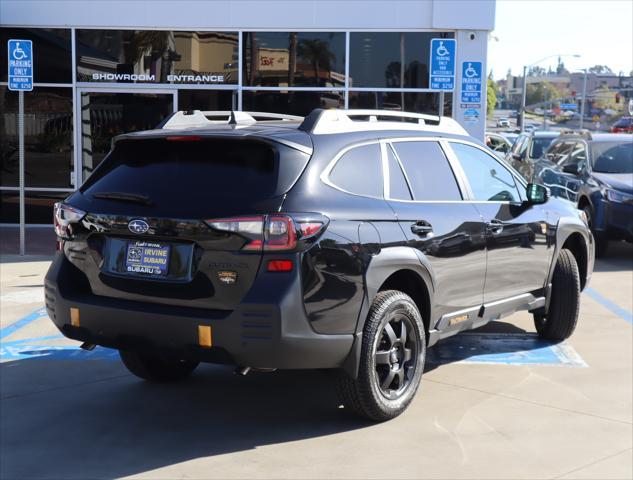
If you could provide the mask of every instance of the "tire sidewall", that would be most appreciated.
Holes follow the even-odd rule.
[[[381,316],[379,322],[372,324],[372,343],[366,346],[365,354],[372,356],[363,364],[369,367],[364,373],[370,389],[370,393],[374,401],[382,411],[397,414],[404,410],[412,400],[418,390],[424,368],[426,351],[426,343],[424,326],[419,312],[413,301],[407,295],[401,294],[392,300]],[[395,399],[389,399],[382,392],[378,383],[378,377],[374,367],[373,359],[380,341],[382,330],[386,324],[395,314],[401,314],[408,318],[416,332],[417,344],[417,363],[413,377],[405,392]]]

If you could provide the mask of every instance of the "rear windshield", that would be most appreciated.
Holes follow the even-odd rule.
[[[159,205],[164,202],[170,202],[177,198],[179,203],[204,202],[232,199],[258,201],[281,195],[287,192],[303,170],[309,158],[306,154],[282,145],[270,145],[261,141],[226,139],[174,140],[160,139],[125,140],[119,141],[112,152],[104,160],[81,188],[81,192],[90,196],[108,194],[113,192],[147,197],[153,204]]]
[[[591,144],[593,162],[592,164],[594,172],[605,173],[624,173],[626,174],[633,173],[633,138],[632,141],[618,142],[595,142]]]

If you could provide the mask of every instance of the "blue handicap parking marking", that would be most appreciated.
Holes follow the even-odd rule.
[[[32,313],[28,315],[8,326],[0,329],[0,339],[4,339],[10,335],[11,335],[20,329],[38,319],[47,317],[46,309],[43,307],[38,309]]]
[[[605,308],[617,316],[621,318],[627,322],[633,325],[633,313],[618,305],[613,302],[605,297],[593,288],[588,287],[585,291],[586,294],[594,300],[599,303]]]
[[[91,351],[82,350],[77,346],[43,345],[45,344],[14,343],[16,344],[2,344],[0,347],[0,360],[5,361],[11,361],[29,359],[68,360],[119,360],[118,350],[97,347]]]
[[[462,63],[461,97],[461,102],[465,104],[481,104],[482,96],[482,62],[472,61],[467,61]]]
[[[516,365],[553,365],[577,367],[586,367],[587,365],[576,351],[568,343],[552,344],[539,338],[537,334],[491,334],[463,333],[443,340],[429,350],[428,361],[435,364],[455,363],[453,362]]]

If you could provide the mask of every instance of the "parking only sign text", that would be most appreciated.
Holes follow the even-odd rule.
[[[445,91],[453,91],[455,87],[455,62],[456,40],[452,39],[435,38],[431,40],[430,59],[430,76],[429,80],[430,88],[434,90]]]
[[[482,62],[467,61],[462,63],[461,95],[461,103],[471,105],[475,104],[480,105],[482,100]]]
[[[16,91],[32,91],[33,87],[33,48],[31,40],[12,39],[8,41],[8,84],[9,90]]]

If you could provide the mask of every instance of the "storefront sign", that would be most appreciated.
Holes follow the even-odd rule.
[[[455,86],[455,62],[456,40],[452,39],[435,38],[431,40],[430,57],[430,72],[429,84],[431,89],[443,91],[453,91]]]
[[[31,40],[12,39],[8,41],[8,84],[9,90],[16,91],[33,91],[33,48]]]

